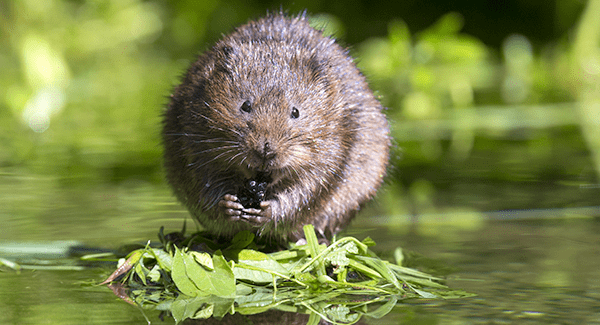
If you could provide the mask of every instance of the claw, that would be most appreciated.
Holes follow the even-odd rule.
[[[260,216],[260,215],[263,210],[259,209],[251,208],[247,208],[249,209],[242,209],[243,212],[249,215]]]
[[[241,216],[242,214],[243,213],[239,210],[235,209],[225,209],[224,212],[226,214],[233,217],[234,216]]]
[[[219,207],[221,207],[223,211],[223,213],[229,216],[238,216],[242,214],[242,210],[244,209],[243,205],[237,201],[237,197],[233,195],[227,194],[226,194],[221,201],[218,202]]]
[[[218,206],[222,209],[223,213],[229,217],[231,221],[242,221],[247,222],[255,226],[261,226],[270,219],[271,213],[271,203],[268,201],[264,201],[260,202],[260,208],[245,208],[240,202],[237,196],[229,194],[227,194],[218,202]]]
[[[255,215],[243,215],[239,217],[241,218],[240,219],[245,221],[255,226],[259,226],[263,224],[267,221],[267,219],[263,217]]]
[[[234,195],[229,194],[225,194],[223,198],[223,200],[230,201],[238,201],[238,198]]]

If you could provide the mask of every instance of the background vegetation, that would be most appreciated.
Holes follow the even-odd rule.
[[[115,248],[127,243],[146,243],[163,224],[168,232],[178,230],[188,213],[177,203],[163,179],[160,134],[161,113],[172,88],[195,56],[236,26],[280,7],[294,14],[306,9],[317,27],[324,27],[349,48],[386,108],[396,143],[388,182],[373,205],[352,222],[349,232],[359,238],[373,236],[383,257],[399,246],[432,259],[414,257],[420,267],[428,264],[461,268],[451,286],[479,294],[475,299],[396,308],[394,323],[468,323],[488,321],[511,323],[597,323],[600,223],[589,220],[571,220],[567,217],[600,216],[600,0],[505,0],[501,1],[443,0],[345,0],[250,1],[246,0],[0,0],[0,257],[40,255],[41,260],[53,259],[78,242],[92,247]],[[82,288],[80,283],[100,282],[108,273],[95,267],[86,271],[0,272],[0,324],[46,323],[143,323],[141,314],[98,287]],[[559,217],[553,221],[483,222],[490,218]]]
[[[450,211],[484,211],[515,209],[582,207],[598,204],[600,161],[600,0],[522,0],[502,1],[492,7],[489,2],[455,1],[310,1],[280,2],[272,1],[56,0],[52,1],[20,0],[0,3],[0,219],[28,218],[34,221],[21,229],[25,233],[37,228],[92,230],[100,220],[118,216],[161,221],[134,212],[184,211],[175,203],[164,183],[161,165],[160,127],[161,113],[170,91],[195,56],[237,25],[279,8],[295,13],[307,9],[316,27],[323,27],[349,48],[386,107],[396,144],[389,180],[376,208],[385,214],[422,216]],[[118,233],[124,228],[121,223],[110,226]],[[4,231],[0,234],[14,239],[15,232]]]

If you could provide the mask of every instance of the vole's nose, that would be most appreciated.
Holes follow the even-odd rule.
[[[276,156],[276,155],[275,151],[273,151],[269,142],[265,142],[264,144],[263,151],[263,155],[266,161],[267,160],[271,160],[275,158]]]

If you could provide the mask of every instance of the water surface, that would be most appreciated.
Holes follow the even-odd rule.
[[[378,243],[373,249],[382,256],[391,258],[394,249],[399,246],[404,249],[409,265],[431,273],[447,276],[450,287],[476,293],[476,297],[453,300],[417,300],[400,303],[385,319],[364,321],[375,324],[458,324],[523,323],[600,324],[600,222],[588,214],[594,209],[582,210],[555,209],[514,213],[470,213],[461,212],[424,215],[417,219],[402,215],[389,217],[375,214],[376,209],[366,209],[345,233],[360,238],[370,236]],[[2,181],[13,184],[9,203],[2,208],[1,246],[5,257],[10,252],[24,256],[32,252],[18,252],[16,248],[38,247],[38,257],[49,262],[75,260],[59,253],[64,241],[76,241],[89,248],[114,250],[123,245],[157,240],[156,234],[161,225],[169,231],[179,230],[187,214],[174,200],[166,186],[135,182],[114,186],[101,186],[83,192],[76,188],[61,192],[51,191],[47,184],[57,181],[49,178],[27,177],[5,174]],[[145,324],[144,312],[119,299],[106,287],[91,285],[102,281],[115,265],[94,264],[81,270],[23,270],[19,273],[0,272],[0,324]],[[171,324],[172,320],[160,321],[157,311],[145,311],[146,316],[154,323]],[[538,216],[554,216],[550,221]],[[529,216],[538,219],[520,220]],[[48,248],[40,253],[39,246]],[[504,216],[519,217],[507,220]]]

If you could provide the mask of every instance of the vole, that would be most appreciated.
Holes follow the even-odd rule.
[[[163,136],[166,176],[177,197],[206,230],[215,235],[227,239],[242,230],[248,230],[269,241],[283,244],[303,239],[303,225],[313,224],[319,236],[326,239],[339,232],[349,222],[364,203],[372,198],[383,181],[389,158],[390,139],[388,124],[381,105],[375,97],[347,50],[318,30],[311,28],[305,15],[292,16],[282,13],[273,13],[244,25],[224,37],[192,63],[180,84],[174,90],[164,116]]]

